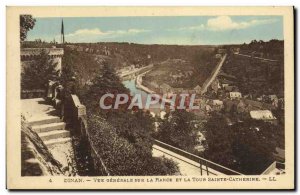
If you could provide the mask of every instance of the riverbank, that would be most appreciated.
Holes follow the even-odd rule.
[[[137,76],[136,80],[135,84],[136,82],[136,88],[137,88],[144,91],[145,92],[149,94],[158,94],[158,93],[150,89],[142,84],[142,80],[144,75],[150,71],[151,70],[147,71]],[[165,102],[167,103],[171,103],[173,102],[169,99],[164,98],[163,96],[159,95],[160,100]]]

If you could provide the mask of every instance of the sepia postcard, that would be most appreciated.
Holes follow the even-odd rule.
[[[19,7],[7,6],[7,131],[7,188],[12,190],[23,189],[132,189],[170,189],[231,189],[270,189],[295,190],[294,64],[294,7],[288,7],[45,7]]]

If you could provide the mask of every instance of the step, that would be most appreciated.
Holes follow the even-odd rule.
[[[59,118],[61,117],[55,116],[47,116],[43,117],[35,117],[28,120],[29,125],[34,126],[38,125],[42,125],[46,124],[55,123],[61,122],[63,121]]]
[[[66,123],[64,122],[60,122],[56,123],[53,123],[41,125],[38,125],[32,126],[32,130],[33,130],[38,133],[47,132],[54,130],[61,130],[65,129]]]
[[[43,141],[47,141],[52,139],[65,138],[70,136],[70,132],[66,130],[54,130],[52,131],[44,132],[38,133],[38,134]]]
[[[44,141],[44,143],[46,146],[50,146],[56,144],[60,144],[68,142],[72,141],[71,140],[71,138],[69,137],[65,137],[67,138],[61,138],[53,139],[46,141]]]

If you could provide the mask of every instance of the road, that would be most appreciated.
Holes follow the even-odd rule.
[[[153,67],[153,64],[150,64],[150,65],[140,68],[131,70],[129,71],[125,71],[118,74],[120,75],[118,76],[123,77],[137,73],[141,71],[149,69]]]
[[[234,55],[250,58],[252,58],[264,61],[274,62],[278,62],[278,60],[269,59],[265,58],[257,57],[252,57],[251,55],[239,54],[234,54]]]
[[[207,90],[207,89],[215,79],[219,72],[223,64],[224,63],[227,56],[227,54],[225,54],[222,58],[217,66],[213,72],[213,73],[204,83],[201,90],[201,94],[205,93]]]

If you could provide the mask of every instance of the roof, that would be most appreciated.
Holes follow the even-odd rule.
[[[194,88],[195,90],[200,89],[201,91],[201,87],[198,85],[195,87]]]
[[[250,111],[250,114],[251,118],[258,120],[272,120],[276,119],[273,115],[271,111],[267,110],[252,110],[254,111]]]
[[[223,101],[216,99],[217,100],[213,100],[213,105],[223,105]]]
[[[235,97],[243,95],[239,92],[230,92],[230,97]]]

